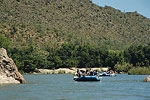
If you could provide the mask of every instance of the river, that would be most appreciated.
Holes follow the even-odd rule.
[[[147,77],[144,75],[128,75],[124,74],[120,75],[117,75],[117,77],[103,77],[100,82],[76,82],[71,79],[73,79],[73,75],[69,74],[54,74],[50,75],[24,75],[24,77],[27,81],[27,84],[13,85],[0,85],[0,100],[150,100],[150,83],[143,82],[144,77]]]

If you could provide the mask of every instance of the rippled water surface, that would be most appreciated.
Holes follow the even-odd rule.
[[[147,83],[143,82],[143,78],[147,76],[139,75],[117,75],[117,77],[103,77],[100,82],[76,82],[72,80],[73,76],[74,75],[65,75],[61,74],[59,75],[24,75],[25,79],[27,80],[27,84],[15,85],[0,85],[0,100],[150,100],[150,83]]]

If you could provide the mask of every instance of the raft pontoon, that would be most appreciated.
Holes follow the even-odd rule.
[[[77,77],[79,76],[74,76],[74,80],[77,81],[100,81],[100,77],[96,76],[83,76]]]

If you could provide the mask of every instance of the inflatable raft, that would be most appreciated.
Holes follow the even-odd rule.
[[[77,81],[100,81],[100,77],[96,76],[82,76],[80,77],[74,76],[74,80]]]
[[[117,75],[115,74],[110,74],[104,73],[100,73],[99,76],[104,76],[115,77]]]

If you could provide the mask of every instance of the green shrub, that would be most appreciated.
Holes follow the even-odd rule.
[[[10,45],[10,43],[9,39],[4,36],[0,34],[0,48],[3,48],[8,49]]]
[[[128,73],[130,75],[150,75],[150,67],[139,67],[135,68],[135,67],[131,69],[130,69]]]
[[[114,68],[116,72],[119,72],[117,73],[124,72],[126,73],[134,66],[128,63],[123,63],[125,64],[116,64]]]

